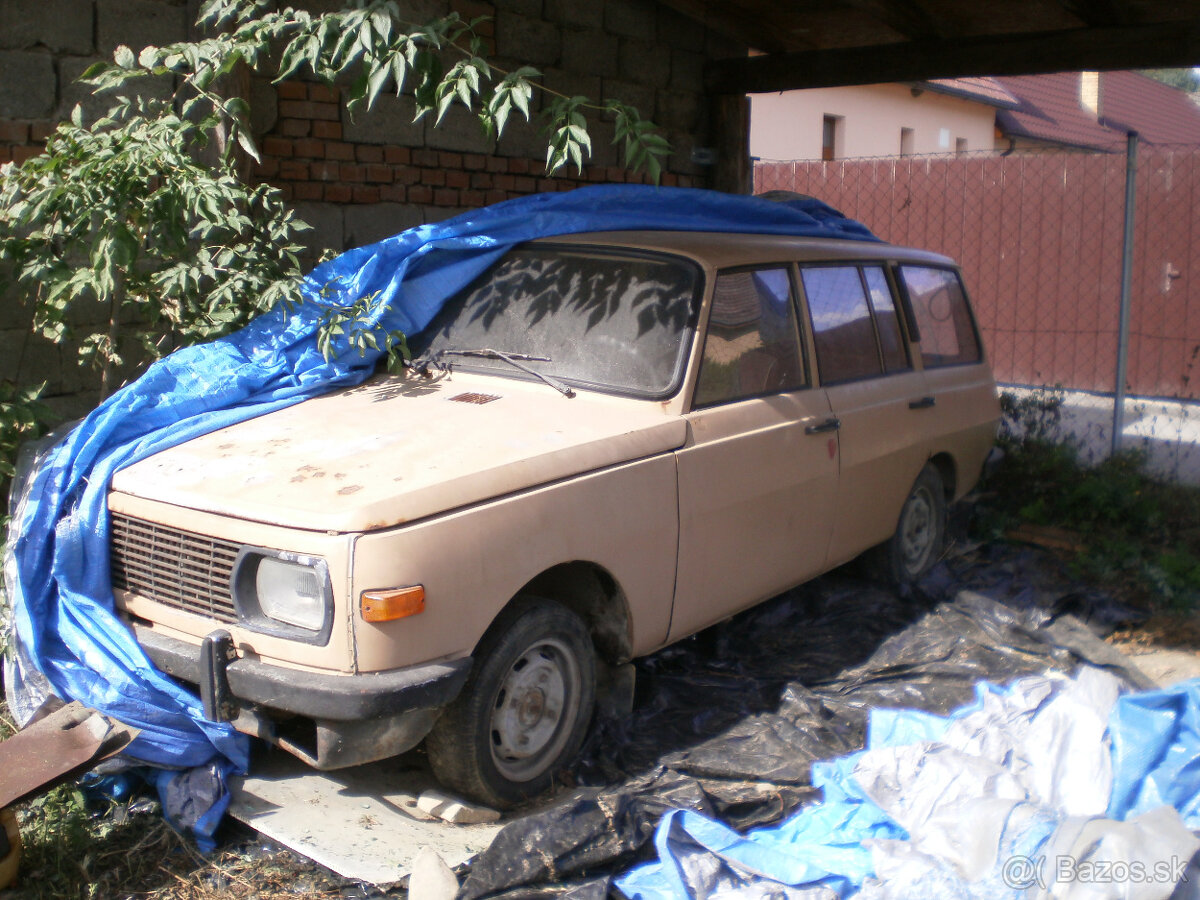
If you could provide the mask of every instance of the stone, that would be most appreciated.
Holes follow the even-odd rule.
[[[29,332],[25,329],[6,329],[0,331],[0,382],[9,381],[15,382],[20,374],[19,368],[22,358],[22,352],[29,337]]]
[[[499,811],[480,805],[475,805],[448,795],[436,789],[430,789],[423,792],[418,799],[418,807],[425,812],[453,824],[484,824],[498,821],[500,817]]]
[[[671,61],[670,54],[663,51],[650,42],[633,39],[621,39],[618,53],[618,68],[622,78],[656,88],[665,88],[669,83],[671,71]]]
[[[20,51],[0,51],[0,117],[20,119],[47,119],[54,111],[57,82],[52,57],[47,53]]]
[[[653,41],[655,35],[656,15],[655,5],[647,0],[608,0],[605,6],[604,21],[604,28],[613,34]]]
[[[557,68],[546,68],[543,74],[542,82],[548,90],[556,91],[567,96],[586,96],[594,103],[600,102],[605,89],[600,78],[595,74],[578,71],[567,71]],[[515,121],[523,123],[523,117]],[[604,93],[603,97],[612,96]]]
[[[119,44],[129,46],[136,54],[147,45],[160,46],[185,40],[188,36],[188,22],[186,6],[158,0],[96,0],[96,19],[97,51],[108,58]]]
[[[263,135],[271,131],[278,119],[278,97],[276,89],[269,79],[260,77],[252,77],[250,89],[251,128],[254,135]]]
[[[506,12],[513,12],[525,16],[537,18],[541,16],[543,7],[542,0],[495,0],[494,5],[497,13]]]
[[[379,95],[371,111],[364,108],[356,109],[352,115],[343,104],[341,111],[344,141],[354,143],[387,144],[405,146],[422,146],[424,139],[425,121],[414,122],[415,102],[409,94],[398,97],[393,92]]]
[[[304,245],[318,254],[323,250],[331,249],[341,254],[346,248],[343,207],[337,204],[321,202],[300,202],[294,206],[297,217],[312,226],[312,230],[303,232],[298,235],[299,239]]]
[[[396,234],[408,228],[425,223],[422,208],[407,204],[382,202],[368,205],[350,205],[344,209],[345,233],[345,242],[348,247],[358,247],[378,241]]]
[[[664,5],[658,3],[657,8],[658,19],[656,32],[658,41],[662,44],[687,49],[696,50],[704,47],[706,28],[696,20]]]
[[[489,155],[494,152],[495,142],[485,133],[477,116],[458,104],[448,110],[439,124],[435,126],[433,113],[426,115],[424,145],[429,148],[441,150]],[[506,131],[515,128],[528,127],[519,113],[514,112],[510,117]]]
[[[548,20],[574,26],[597,30],[603,28],[604,12],[604,4],[600,2],[579,2],[579,0],[546,0],[544,8],[544,17]]]
[[[671,52],[671,74],[669,87],[676,90],[699,92],[703,91],[703,74],[704,58],[702,54],[684,50],[676,49]]]
[[[91,86],[81,83],[77,80],[87,68],[97,60],[93,58],[67,58],[59,61],[59,70],[62,83],[60,98],[55,117],[60,120],[67,120],[76,104],[82,105],[85,125],[95,121],[107,113],[117,102],[118,94],[114,92],[94,94]],[[173,92],[173,81],[168,75],[141,79],[130,82],[126,94],[163,100],[170,98]]]
[[[537,19],[510,13],[498,12],[495,20],[497,56],[519,59],[525,64],[539,67],[559,64],[562,53],[562,34],[559,28],[553,24]]]
[[[506,157],[526,158],[535,161],[540,165],[544,164],[547,151],[547,137],[538,130],[540,124],[536,118],[533,123],[526,123],[523,118],[511,119],[503,135],[497,143],[494,151],[496,155]]]
[[[605,99],[616,99],[633,106],[637,109],[642,118],[646,119],[655,120],[656,112],[656,93],[653,87],[633,82],[614,79],[605,79],[603,85],[603,95]]]
[[[41,45],[55,53],[91,54],[93,49],[94,12],[91,3],[81,3],[76,0],[4,0],[0,5],[0,47],[26,49]]]
[[[433,847],[424,845],[413,860],[408,885],[408,900],[455,900],[459,887],[457,879],[452,871]]]
[[[687,133],[696,133],[701,129],[703,114],[700,96],[696,93],[673,91],[659,91],[656,96],[655,119],[656,124],[670,131],[679,131]]]
[[[563,31],[562,65],[565,70],[607,77],[617,76],[618,69],[619,38],[601,31]]]

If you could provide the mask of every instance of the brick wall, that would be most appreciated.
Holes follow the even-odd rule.
[[[264,158],[252,176],[278,187],[312,226],[312,248],[342,250],[482,205],[533,192],[568,189],[581,184],[640,180],[620,169],[610,122],[592,124],[594,157],[581,173],[544,177],[545,137],[514,114],[502,141],[485,138],[477,120],[456,107],[436,129],[428,119],[414,123],[412,97],[381,96],[374,110],[350,116],[343,105],[344,87],[301,81],[275,85],[255,77],[250,87],[254,126]],[[455,10],[467,18],[490,16],[481,29],[499,66],[534,65],[543,71],[546,85],[565,94],[620,98],[665,128],[676,151],[664,167],[663,184],[707,187],[709,170],[691,162],[693,147],[711,146],[708,105],[701,88],[705,59],[741,55],[744,48],[651,0],[407,0],[412,21],[423,22]],[[90,120],[106,110],[109,102],[73,82],[83,70],[122,43],[137,49],[187,38],[199,0],[0,0],[0,162],[22,161],[40,150],[50,132],[80,102]],[[70,347],[52,345],[29,335],[27,310],[13,293],[0,298],[0,379],[44,382],[63,416],[85,410],[94,398],[95,378],[77,370]],[[100,310],[77,310],[74,321],[82,329],[103,320]],[[295,4],[317,11],[340,7],[338,0],[304,0]],[[142,90],[166,96],[171,85],[159,82]]]
[[[344,88],[300,81],[274,85],[255,80],[251,100],[265,158],[254,175],[281,189],[316,230],[316,241],[339,251],[384,237],[409,226],[438,220],[471,208],[530,193],[570,189],[581,184],[643,180],[620,167],[610,122],[593,121],[593,157],[580,175],[573,168],[548,179],[544,174],[545,144],[537,119],[529,126],[514,113],[502,141],[486,139],[477,120],[455,106],[437,128],[428,119],[413,123],[415,107],[410,96],[382,95],[373,110],[351,116],[344,107]],[[664,167],[663,184],[708,187],[709,169],[691,163],[692,147],[710,145],[709,113],[702,89],[702,66],[707,58],[741,54],[744,49],[650,0],[596,0],[587,4],[565,0],[517,0],[437,2],[422,2],[419,14],[426,19],[454,10],[466,18],[489,17],[480,29],[499,65],[533,64],[543,71],[545,85],[568,95],[583,94],[596,99],[612,96],[631,103],[665,129],[676,150]]]

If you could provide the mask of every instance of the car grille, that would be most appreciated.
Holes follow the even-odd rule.
[[[230,590],[230,575],[241,545],[121,515],[112,515],[110,567],[113,588],[130,592],[180,610],[208,617],[227,624],[239,621]]]

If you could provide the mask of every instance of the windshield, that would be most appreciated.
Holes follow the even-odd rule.
[[[700,293],[702,275],[697,265],[676,257],[572,247],[535,246],[515,249],[451,300],[413,343],[416,354],[430,357],[442,353],[442,361],[461,368],[521,378],[529,377],[503,359],[450,355],[450,351],[491,349],[522,360],[530,369],[579,386],[650,396],[663,396],[675,389],[682,371]]]

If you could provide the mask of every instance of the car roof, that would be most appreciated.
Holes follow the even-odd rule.
[[[543,243],[616,247],[674,253],[687,256],[714,268],[719,268],[787,261],[816,262],[838,260],[890,260],[925,263],[941,266],[956,266],[949,257],[927,251],[901,247],[883,242],[761,234],[640,230],[636,231],[590,232],[540,238],[534,243]]]

